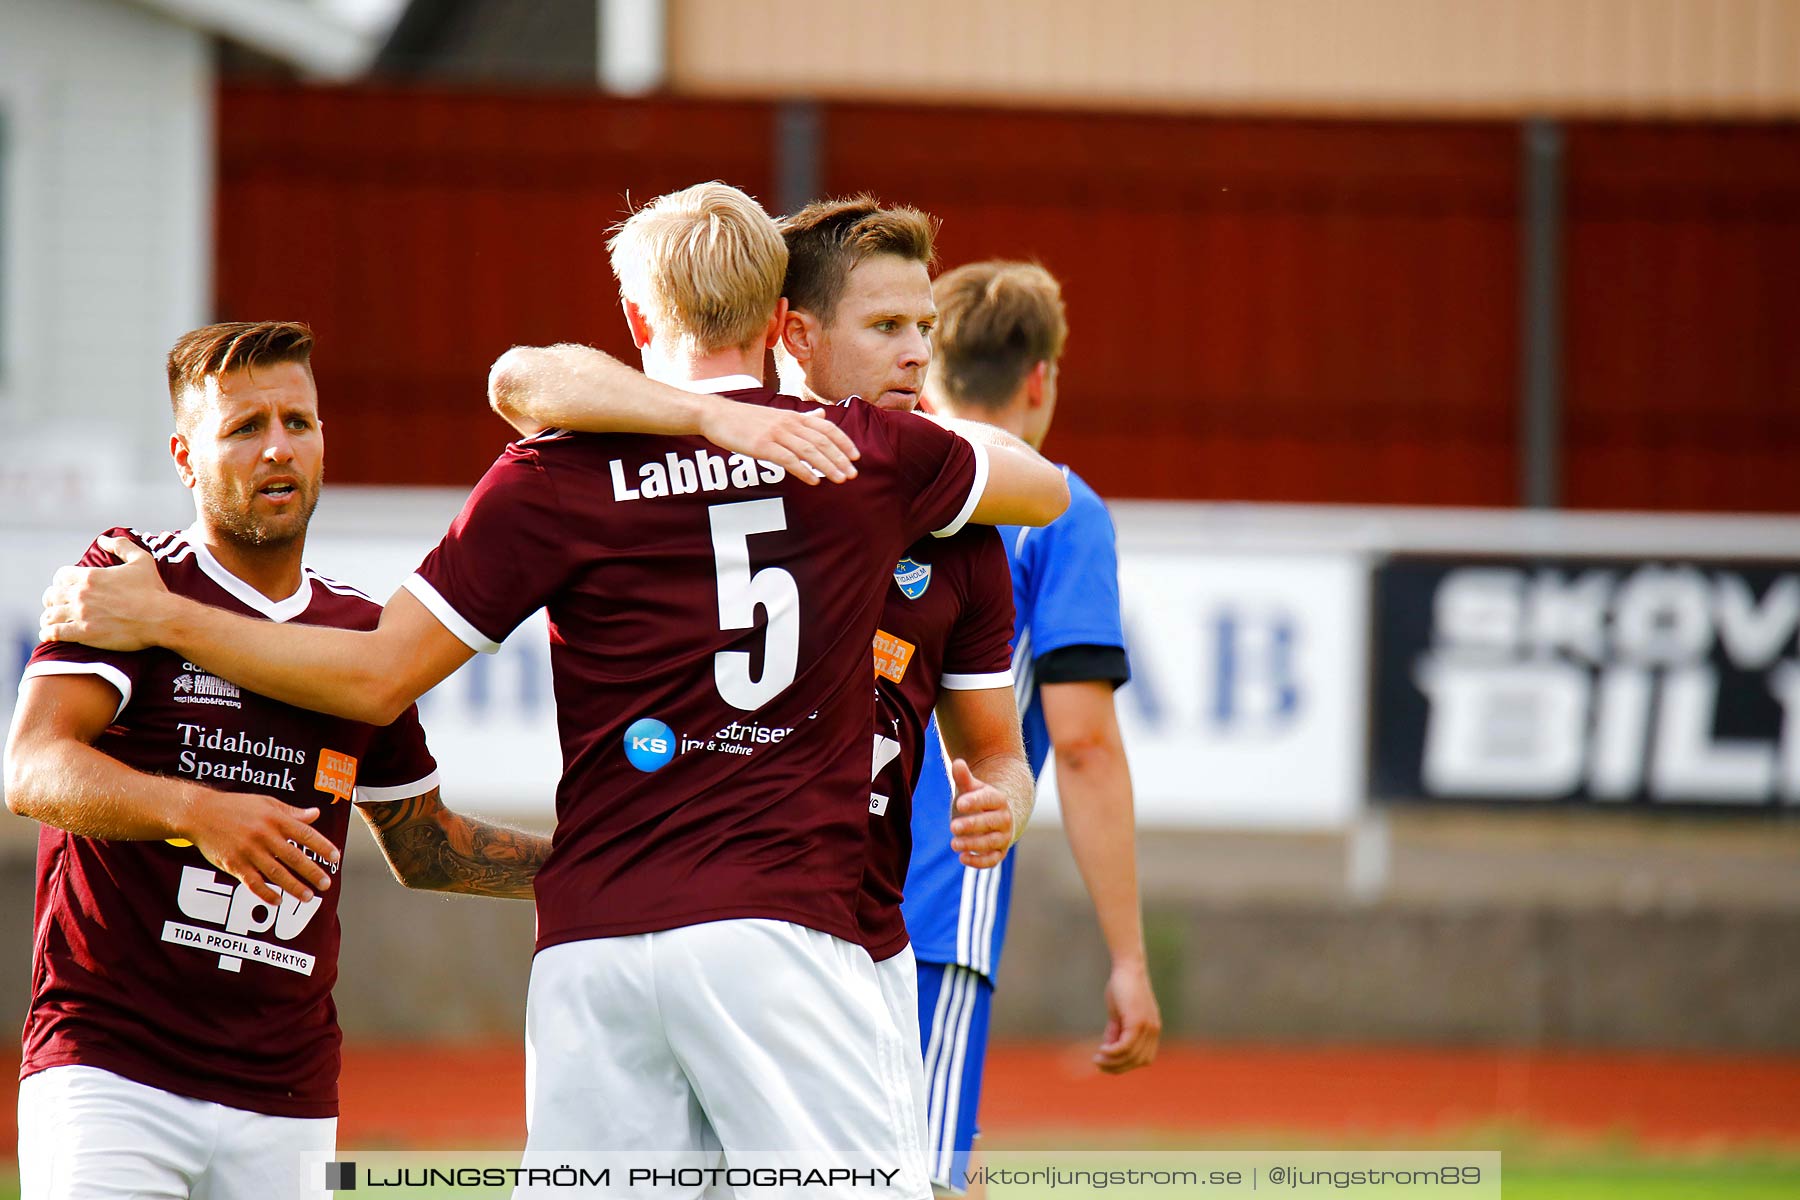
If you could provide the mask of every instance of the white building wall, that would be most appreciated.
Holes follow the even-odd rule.
[[[0,113],[5,123],[4,197],[0,330],[0,500],[13,520],[95,502],[151,484],[174,487],[165,446],[170,421],[160,364],[174,336],[209,319],[214,69],[207,35],[123,0],[0,0]]]

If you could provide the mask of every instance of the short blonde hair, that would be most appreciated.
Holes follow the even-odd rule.
[[[608,243],[612,268],[623,295],[641,308],[657,331],[694,350],[708,352],[744,346],[764,334],[779,299],[788,259],[786,244],[771,218],[755,200],[738,189],[714,180],[661,196],[638,210],[616,228]]]
[[[939,276],[932,287],[940,318],[933,339],[932,375],[953,403],[992,410],[1002,407],[1012,398],[1027,373],[1040,361],[1055,365],[1062,352],[1068,331],[1059,282],[1037,263],[995,260],[964,265]]]

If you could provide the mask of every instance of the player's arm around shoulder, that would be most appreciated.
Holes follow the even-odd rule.
[[[940,693],[935,711],[944,747],[953,764],[952,845],[965,865],[978,868],[996,866],[1023,833],[1035,805],[1035,786],[1024,749],[1014,694],[1010,687],[970,690],[945,689]]]
[[[980,447],[987,459],[988,473],[983,494],[969,519],[975,524],[1044,526],[1059,518],[1070,505],[1070,489],[1062,469],[1045,459],[1025,441],[1003,430],[983,422],[932,414],[928,417]]]
[[[161,645],[239,686],[292,705],[371,724],[390,724],[417,698],[457,668],[473,654],[409,594],[401,593],[383,612],[376,630],[363,631],[293,622],[278,624],[233,613],[167,591],[148,550],[127,539],[107,536],[97,543],[120,560],[118,566],[62,567],[44,596],[39,632],[44,641],[81,643],[96,648],[128,652]]]
[[[199,784],[138,771],[92,745],[117,718],[121,699],[114,686],[94,674],[57,674],[28,677],[23,684],[5,752],[5,800],[10,811],[88,838],[146,842],[177,838],[191,841],[210,862],[241,880],[266,902],[279,902],[278,888],[304,902],[331,886],[330,876],[307,853],[335,863],[338,849],[311,826],[320,813],[317,808],[297,809],[265,795],[216,791]]]
[[[490,369],[488,388],[489,407],[526,438],[551,428],[582,432],[702,436],[728,452],[741,453],[778,465],[803,483],[842,482],[855,477],[858,452],[850,437],[826,420],[822,411],[802,411],[740,403],[722,395],[691,393],[651,379],[601,351],[583,345],[559,344],[547,347],[512,347]]]
[[[551,843],[547,837],[484,822],[450,810],[442,802],[439,789],[435,787],[417,795],[397,800],[358,803],[358,810],[368,824],[397,881],[409,888],[505,898],[532,899],[534,877],[548,857]]]

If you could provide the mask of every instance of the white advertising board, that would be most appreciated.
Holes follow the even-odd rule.
[[[1343,827],[1360,805],[1364,755],[1365,567],[1356,556],[1322,554],[1264,555],[1167,549],[1135,550],[1126,544],[1121,553],[1120,583],[1133,678],[1116,696],[1142,826],[1219,826],[1299,829]],[[1053,767],[1040,790],[1039,817],[1057,819]]]

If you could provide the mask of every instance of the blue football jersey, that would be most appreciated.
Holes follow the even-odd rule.
[[[1035,678],[1035,662],[1046,653],[1074,646],[1125,647],[1119,596],[1115,532],[1104,502],[1082,479],[1064,467],[1072,498],[1068,510],[1050,526],[1002,528],[1012,574],[1015,611],[1013,678],[1021,713],[1026,753],[1034,776],[1040,776],[1052,750]],[[913,856],[905,885],[904,916],[917,958],[923,962],[956,963],[994,978],[1000,960],[1009,908],[1015,854],[993,869],[980,870],[964,867],[949,847],[950,785],[935,721],[927,728],[924,770],[913,803]]]

